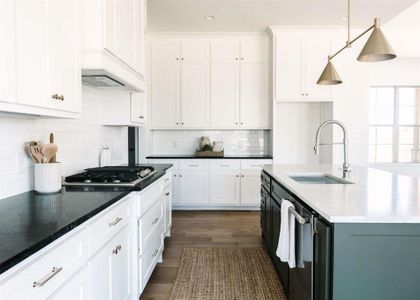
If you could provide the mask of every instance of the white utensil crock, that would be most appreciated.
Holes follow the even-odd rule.
[[[42,164],[38,163],[34,164],[34,188],[36,192],[41,193],[55,193],[61,190],[62,185],[61,180],[61,163],[57,162],[55,163],[50,163]]]

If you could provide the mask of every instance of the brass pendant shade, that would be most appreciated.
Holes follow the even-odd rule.
[[[394,51],[383,33],[379,26],[379,20],[377,17],[375,20],[375,26],[369,38],[361,52],[356,60],[363,62],[375,62],[384,61],[396,58],[396,55]]]
[[[331,61],[336,56],[346,49],[351,47],[352,44],[373,29],[371,34],[358,57],[357,60],[361,62],[376,62],[390,60],[397,57],[393,49],[380,28],[380,19],[375,17],[374,24],[362,33],[352,40],[350,38],[350,0],[348,0],[348,39],[345,46],[328,58],[328,63],[322,73],[317,83],[320,85],[334,85],[341,84],[342,81]]]
[[[317,82],[317,84],[322,85],[335,85],[343,83],[338,73],[335,68],[330,59],[329,59],[327,64],[320,77]]]

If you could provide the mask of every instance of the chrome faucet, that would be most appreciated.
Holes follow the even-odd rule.
[[[347,132],[345,127],[344,124],[338,121],[334,120],[330,120],[322,123],[319,127],[316,133],[316,139],[314,149],[315,154],[319,153],[318,152],[318,147],[322,145],[329,145],[342,144],[343,146],[344,159],[343,164],[343,173],[345,174],[351,171],[350,166],[348,162],[348,146]],[[320,141],[320,134],[322,130],[325,126],[330,124],[335,124],[337,125],[342,129],[343,133],[343,142],[341,143],[321,144]]]

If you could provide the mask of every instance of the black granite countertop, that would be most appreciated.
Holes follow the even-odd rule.
[[[151,155],[146,157],[146,159],[270,159],[274,158],[270,155],[242,155],[244,156],[238,155],[226,155],[222,157],[198,157],[194,155]]]
[[[65,234],[121,199],[134,190],[140,191],[164,175],[166,170],[173,165],[167,164],[147,164],[154,167],[157,172],[153,176],[134,187],[78,187],[70,186],[64,187],[60,193],[47,195],[39,194],[33,191],[17,195],[0,200],[0,273],[4,272]]]

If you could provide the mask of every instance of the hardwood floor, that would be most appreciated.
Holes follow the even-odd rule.
[[[155,300],[169,299],[174,281],[175,281],[183,248],[188,247],[259,247],[264,246],[263,240],[261,236],[260,221],[260,211],[173,211],[172,237],[165,239],[165,249],[163,255],[163,263],[158,264],[147,285],[140,299],[145,300],[157,299]]]

